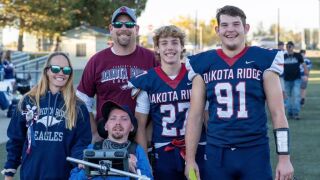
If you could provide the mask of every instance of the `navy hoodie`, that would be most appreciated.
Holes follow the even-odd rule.
[[[72,164],[66,161],[66,157],[70,156],[81,160],[83,156],[83,150],[91,143],[91,132],[89,114],[84,103],[78,100],[75,102],[77,114],[76,126],[70,130],[66,128],[65,121],[67,117],[63,96],[59,93],[53,94],[47,91],[46,95],[40,98],[40,111],[38,111],[34,102],[27,95],[22,102],[22,110],[17,110],[11,120],[7,132],[9,139],[7,143],[7,161],[5,165],[6,175],[12,176],[14,174],[8,171],[8,169],[17,169],[21,163],[20,175],[20,179],[29,179],[36,180],[40,179],[53,180],[63,180],[68,179],[71,170],[75,164]]]

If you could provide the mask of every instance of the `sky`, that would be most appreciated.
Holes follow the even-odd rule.
[[[263,22],[263,27],[269,28],[271,24],[277,24],[278,18],[278,8],[279,10],[280,27],[282,27],[296,31],[300,31],[304,28],[319,28],[319,0],[263,0],[265,1],[257,0],[148,0],[145,10],[138,19],[138,23],[140,26],[140,33],[145,34],[150,31],[148,27],[151,25],[155,28],[170,24],[170,20],[176,19],[180,16],[188,16],[195,18],[197,13],[198,20],[203,20],[208,21],[211,19],[215,18],[215,14],[217,9],[226,5],[234,5],[242,9],[246,13],[247,21],[251,26],[251,31],[255,30],[259,23]]]
[[[278,11],[279,9],[280,27],[286,28],[286,30],[291,29],[297,32],[301,32],[303,28],[319,28],[319,4],[320,0],[241,0],[148,0],[145,9],[139,18],[138,16],[138,23],[140,26],[140,34],[143,35],[150,34],[154,29],[164,25],[170,24],[170,20],[177,20],[179,16],[187,16],[195,18],[197,13],[198,20],[203,20],[208,21],[211,19],[215,18],[216,10],[225,5],[234,5],[244,10],[247,16],[247,23],[249,23],[251,27],[249,34],[256,31],[258,24],[263,23],[263,27],[268,30],[271,24],[278,24]],[[16,36],[11,36],[9,37],[2,37],[4,42],[16,40]],[[17,34],[17,30],[12,29],[7,31],[12,31],[11,34]],[[150,25],[154,28],[150,30]]]

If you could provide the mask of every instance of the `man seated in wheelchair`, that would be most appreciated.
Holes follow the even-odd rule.
[[[106,166],[119,170],[125,171],[137,174],[139,170],[142,175],[146,176],[152,179],[152,171],[146,154],[141,146],[134,142],[134,138],[137,128],[137,121],[133,114],[130,110],[128,106],[121,106],[111,101],[107,101],[103,105],[101,109],[104,119],[99,122],[97,128],[99,135],[105,140],[90,145],[84,152],[84,160],[89,162]],[[131,178],[125,177],[109,171],[107,172],[103,172],[98,169],[92,168],[87,166],[79,165],[79,167],[72,169],[70,179],[73,180],[81,180],[92,179],[96,180],[100,179],[117,180],[127,180]]]

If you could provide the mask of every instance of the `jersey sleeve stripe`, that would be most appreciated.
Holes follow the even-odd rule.
[[[196,71],[195,73],[190,63],[190,59],[188,57],[186,60],[186,68],[188,71],[188,78],[191,82],[193,79],[197,74]]]
[[[280,75],[283,73],[284,67],[284,57],[283,52],[279,51],[278,51],[270,67],[267,69],[266,70],[272,71]]]

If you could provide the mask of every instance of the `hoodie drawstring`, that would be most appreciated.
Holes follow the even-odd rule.
[[[54,113],[55,113],[57,100],[60,94],[60,92],[57,92],[57,94],[55,98],[54,104],[53,108],[54,106],[53,111],[53,113],[51,117],[51,120],[49,126],[51,126],[53,121]],[[48,119],[47,118],[47,120],[48,120]],[[48,125],[47,126],[48,128]]]
[[[48,131],[49,116],[50,114],[50,107],[51,95],[50,91],[46,92],[48,93],[48,103],[47,108],[48,106],[48,112],[46,122],[46,131]]]

